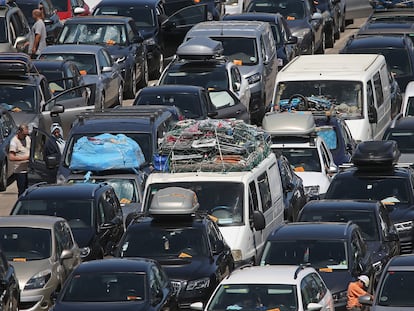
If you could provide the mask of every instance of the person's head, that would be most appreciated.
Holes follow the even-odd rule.
[[[50,128],[51,133],[54,137],[58,138],[62,137],[63,133],[63,131],[60,125],[58,124],[60,123],[53,123],[51,126],[51,130]]]
[[[27,125],[26,124],[22,124],[20,125],[19,126],[17,131],[17,135],[19,139],[24,139],[28,134],[29,136],[29,129]]]
[[[359,282],[365,287],[368,288],[369,286],[370,281],[368,276],[364,275],[360,275],[358,278]]]
[[[40,20],[38,19],[42,19],[43,15],[42,10],[38,9],[34,9],[32,12],[32,16],[35,21]]]

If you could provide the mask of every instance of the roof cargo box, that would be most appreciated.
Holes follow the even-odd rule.
[[[198,210],[199,206],[198,200],[196,194],[191,190],[179,187],[167,187],[159,190],[155,193],[150,205],[149,212],[152,215],[167,216],[188,215],[192,215]]]
[[[395,141],[390,140],[388,141],[367,141],[359,143],[352,157],[352,161],[355,166],[363,168],[382,167],[393,167],[397,162],[400,156],[400,152]]]
[[[176,53],[180,59],[196,60],[213,59],[222,56],[223,50],[222,42],[213,40],[209,38],[203,37],[195,37],[181,44],[177,49]]]
[[[0,53],[0,76],[24,76],[30,73],[32,66],[31,60],[27,54],[21,53]]]
[[[263,130],[271,135],[284,136],[308,136],[315,131],[315,124],[313,115],[310,113],[278,113],[272,112],[266,114],[262,122],[262,126]]]

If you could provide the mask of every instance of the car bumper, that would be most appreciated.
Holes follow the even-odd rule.
[[[214,289],[215,288],[207,288],[198,290],[186,291],[186,287],[187,283],[186,281],[172,281],[173,285],[174,291],[177,296],[177,299],[180,310],[184,309],[189,310],[192,303],[197,302],[203,302],[204,305],[208,300]]]
[[[50,286],[41,289],[33,290],[22,290],[19,305],[19,310],[37,311],[42,310],[49,310],[53,303],[52,304],[51,296],[57,287]]]

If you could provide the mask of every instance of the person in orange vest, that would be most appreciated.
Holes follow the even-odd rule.
[[[368,276],[364,275],[360,275],[356,281],[350,283],[348,287],[347,294],[347,307],[346,305],[347,310],[352,311],[361,311],[363,306],[359,303],[358,298],[362,296],[367,295],[371,296],[371,300],[373,297],[366,291],[369,286],[370,281]]]

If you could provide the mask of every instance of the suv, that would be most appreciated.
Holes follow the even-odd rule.
[[[109,185],[104,183],[98,184],[88,183],[76,184],[48,185],[44,183],[35,185],[30,187],[19,197],[12,210],[10,215],[39,215],[58,216],[67,220],[72,230],[76,242],[81,250],[81,257],[83,261],[102,258],[111,252],[120,239],[124,231],[121,206],[113,188]]]
[[[362,237],[362,233],[358,225],[351,222],[345,223],[326,223],[319,222],[299,223],[293,223],[285,224],[277,228],[269,235],[262,255],[260,261],[260,266],[271,265],[289,265],[310,264],[318,270],[327,286],[331,291],[334,299],[335,309],[345,307],[347,300],[347,288],[349,283],[362,273],[366,274],[372,279],[376,276],[376,272],[372,258],[372,254],[368,252],[366,244]]]
[[[2,30],[0,37],[0,52],[28,52],[28,46],[25,44],[29,42],[30,34],[30,28],[25,16],[22,12],[19,7],[16,6],[14,2],[8,2],[10,3],[0,4],[0,26]]]
[[[204,309],[213,311],[224,310],[295,310],[299,311],[312,310],[318,310],[325,311],[334,310],[333,301],[331,293],[316,270],[310,266],[301,265],[297,266],[268,266],[264,267],[250,266],[246,266],[234,271],[232,274],[221,282],[212,295]],[[201,310],[201,303],[195,303],[190,306],[195,310]]]
[[[249,108],[252,122],[256,124],[260,124],[263,118],[265,111],[269,111],[274,90],[278,64],[276,49],[276,44],[270,24],[266,22],[249,20],[251,21],[211,21],[197,24],[188,31],[184,41],[197,37],[208,37],[213,40],[221,42],[223,49],[223,54],[229,61],[239,64],[240,71],[244,78],[248,81],[251,94]]]
[[[414,219],[414,211],[412,207],[414,206],[414,173],[413,169],[409,167],[403,167],[395,165],[399,157],[399,151],[395,141],[368,141],[359,143],[352,158],[353,166],[344,168],[339,171],[333,179],[327,191],[325,199],[364,199],[380,201],[388,205],[390,217],[398,232],[401,246],[401,253],[413,253],[414,229],[413,223]]]
[[[198,301],[206,302],[215,288],[223,278],[227,277],[234,267],[234,262],[230,248],[225,241],[213,217],[197,212],[199,205],[196,194],[192,190],[176,187],[168,187],[160,190],[155,194],[148,212],[137,217],[128,227],[114,256],[121,257],[141,257],[155,259],[162,265],[172,282],[180,308],[187,307],[192,303]]]

